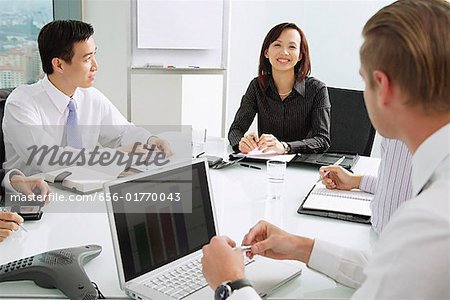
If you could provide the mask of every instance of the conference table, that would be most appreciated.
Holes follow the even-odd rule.
[[[216,212],[219,225],[219,234],[229,236],[239,244],[248,229],[258,221],[264,219],[277,225],[287,231],[309,237],[324,240],[348,247],[369,251],[378,238],[369,225],[349,222],[340,220],[298,214],[297,210],[301,202],[318,178],[318,168],[301,165],[291,165],[287,167],[282,198],[274,201],[267,198],[265,163],[251,163],[262,169],[245,168],[237,164],[219,170],[209,169]],[[28,232],[21,230],[17,231],[8,239],[0,244],[0,264],[51,250],[93,244],[101,245],[103,249],[100,255],[85,265],[85,270],[91,281],[95,282],[106,298],[126,298],[125,294],[120,288],[118,275],[106,210],[106,206],[103,201],[97,209],[86,212],[76,209],[63,212],[57,204],[51,203],[44,207],[44,215],[40,221],[31,221],[24,224]],[[308,268],[302,263],[302,275],[281,287],[268,299],[349,299],[355,290],[337,283],[324,275]],[[39,287],[33,281],[0,282],[0,298],[25,298],[64,299],[65,295],[55,289],[46,289]],[[225,140],[218,138],[208,138],[207,154],[227,157],[230,150]],[[361,157],[354,169],[354,173],[376,174],[379,162],[377,158]],[[67,196],[71,192],[54,188],[54,192]],[[81,203],[74,202],[69,205],[81,207]]]

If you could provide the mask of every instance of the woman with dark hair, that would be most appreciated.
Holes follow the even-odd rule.
[[[259,64],[258,76],[252,80],[237,112],[228,134],[228,138],[235,151],[239,150],[244,154],[258,148],[264,152],[273,151],[279,154],[288,153],[301,153],[322,152],[328,149],[330,145],[330,103],[326,86],[321,81],[309,76],[311,68],[308,45],[305,35],[299,27],[292,23],[282,23],[272,28],[267,35],[262,45]],[[256,114],[258,114],[258,135],[254,132],[247,132]]]

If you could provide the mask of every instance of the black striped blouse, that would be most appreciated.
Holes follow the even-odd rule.
[[[258,114],[258,134],[272,134],[280,141],[288,143],[292,153],[303,153],[322,152],[328,149],[330,145],[330,112],[331,106],[326,85],[313,77],[307,77],[304,81],[295,83],[292,92],[282,101],[271,77],[265,93],[261,92],[256,78],[252,80],[242,100],[228,134],[229,141],[234,150],[237,151],[239,142],[249,128],[256,114]]]

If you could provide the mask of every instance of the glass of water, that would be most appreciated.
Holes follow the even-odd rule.
[[[195,157],[205,152],[206,150],[207,136],[207,132],[206,128],[193,128],[192,131],[192,153],[193,157]]]
[[[269,200],[277,200],[281,198],[283,192],[284,186],[284,179],[286,171],[286,162],[282,161],[272,160],[267,160],[267,191]]]

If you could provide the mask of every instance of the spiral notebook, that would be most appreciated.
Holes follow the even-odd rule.
[[[328,189],[321,183],[316,183],[305,197],[297,212],[303,214],[315,215],[361,223],[370,223],[371,214],[370,205],[373,195],[359,190],[344,191],[340,190],[332,190]]]

